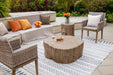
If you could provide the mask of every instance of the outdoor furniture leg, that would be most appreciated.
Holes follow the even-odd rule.
[[[12,75],[15,75],[15,71],[17,70],[12,70]]]
[[[35,62],[36,74],[37,75],[38,75],[38,62],[36,58]]]
[[[103,28],[101,31],[101,39],[103,39]]]
[[[96,31],[96,39],[95,43],[97,43],[98,35],[98,31]]]
[[[83,29],[81,29],[81,39],[83,39]]]
[[[87,36],[89,36],[89,31],[87,31]]]

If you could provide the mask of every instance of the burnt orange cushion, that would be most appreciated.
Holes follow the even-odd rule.
[[[21,25],[23,30],[25,30],[31,28],[32,28],[32,27],[28,20],[26,19],[20,19],[22,20],[18,20],[20,24]]]
[[[18,20],[14,21],[8,21],[9,24],[13,32],[15,32],[22,29],[22,28],[19,22],[18,21]]]

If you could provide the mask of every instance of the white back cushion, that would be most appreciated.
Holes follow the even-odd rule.
[[[88,15],[88,21],[87,26],[96,26],[100,23],[101,15]]]
[[[0,36],[1,36],[8,33],[8,31],[4,24],[1,22],[0,23]]]

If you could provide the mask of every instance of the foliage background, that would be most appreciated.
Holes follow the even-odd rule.
[[[9,16],[10,8],[9,10],[10,7],[9,0],[0,0],[0,17],[5,17]]]
[[[106,17],[108,22],[113,22],[113,0],[0,0],[0,17],[6,17],[10,15],[8,14],[10,11],[11,9],[11,12],[20,12],[35,11],[47,11],[52,10],[50,11],[55,11],[57,12],[57,16],[63,16],[63,13],[68,12],[72,13],[71,14],[71,16],[87,16],[88,13],[92,11],[93,12],[104,12],[106,13]]]

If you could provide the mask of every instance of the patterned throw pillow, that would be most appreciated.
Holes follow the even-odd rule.
[[[15,50],[21,48],[21,46],[20,39],[13,39],[15,40],[10,40],[9,42],[13,50]]]
[[[50,24],[50,16],[48,15],[40,15],[40,19],[42,23],[42,25]]]
[[[11,28],[13,32],[15,32],[22,29],[22,28],[19,22],[18,21],[18,20],[14,21],[8,21],[8,23],[9,23]]]
[[[23,30],[25,30],[31,28],[32,28],[32,27],[28,20],[26,19],[20,19],[22,20],[18,20]]]
[[[0,36],[4,35],[8,33],[8,31],[4,24],[1,22],[0,23]]]

